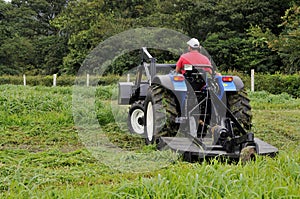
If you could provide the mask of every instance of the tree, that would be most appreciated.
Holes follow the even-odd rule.
[[[65,35],[68,39],[68,46],[69,54],[64,58],[63,65],[63,71],[67,73],[73,74],[77,72],[86,57],[91,50],[97,46],[100,42],[109,37],[125,29],[127,21],[124,19],[115,19],[111,13],[105,13],[100,11],[103,10],[104,2],[103,0],[94,0],[90,1],[86,0],[81,0],[83,1],[70,2],[68,6],[59,16],[55,18],[52,23],[56,28],[60,29],[62,35]]]
[[[254,68],[260,71],[265,72],[276,71],[281,63],[279,60],[277,55],[271,52],[271,50],[260,45],[256,45],[253,40],[254,38],[247,34],[247,30],[253,25],[251,24],[258,25],[264,29],[269,29],[275,34],[282,29],[273,23],[279,21],[282,14],[290,1],[286,0],[282,1],[277,0],[272,2],[264,0],[233,0],[220,0],[213,6],[211,6],[212,11],[210,11],[211,15],[205,18],[209,17],[212,24],[209,30],[205,29],[206,35],[203,44],[213,56],[216,63],[220,66],[221,70],[233,69],[250,72],[250,68]],[[204,22],[198,22],[199,30],[203,30]],[[266,56],[271,59],[266,60]],[[267,68],[269,67],[273,67],[273,69]]]
[[[32,69],[31,68],[34,64],[34,59],[35,49],[33,44],[28,39],[24,37],[16,36],[16,37],[9,39],[6,40],[1,46],[0,55],[0,59],[2,67],[0,69],[0,74],[7,74],[14,75],[19,74],[25,72],[28,68]]]
[[[273,49],[277,50],[279,55],[282,59],[283,62],[285,66],[285,72],[288,73],[294,73],[300,70],[300,6],[294,5],[292,7],[288,9],[282,19],[283,19],[283,23],[280,25],[284,28],[283,32],[279,35],[278,40],[276,40],[270,41],[270,47]]]
[[[290,74],[299,71],[300,67],[300,21],[300,6],[294,5],[292,7],[286,10],[285,14],[282,18],[283,21],[280,26],[284,29],[278,36],[273,33],[270,29],[263,30],[260,26],[252,27],[250,30],[250,34],[258,39],[258,43],[267,45],[270,49],[278,54],[282,60],[283,64],[283,71]]]
[[[28,16],[32,14],[31,10],[26,9],[22,9],[22,13],[17,11],[13,4],[7,3],[0,1],[1,22],[0,20],[1,33],[0,40],[1,40],[0,47],[0,74],[17,74],[21,73],[26,70],[27,67],[34,65],[34,46],[30,39],[26,38],[25,34],[31,34],[31,32],[26,25],[28,25],[30,20]],[[25,36],[21,36],[23,33]]]
[[[49,23],[52,19],[59,14],[66,4],[68,0],[29,0],[25,1],[19,0],[12,0],[11,3],[0,2],[0,28],[0,63],[1,67],[0,72],[7,74],[15,74],[29,72],[33,74],[40,73],[44,74],[48,73],[57,72],[66,53],[66,45],[65,38],[57,33],[60,31]]]

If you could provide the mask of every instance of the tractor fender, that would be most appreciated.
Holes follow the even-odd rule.
[[[235,76],[216,76],[216,80],[220,87],[220,99],[222,98],[223,92],[237,92],[241,91],[244,87],[244,84],[240,78],[241,77]],[[232,78],[232,80],[227,81],[222,79],[228,77]]]
[[[158,84],[169,90],[174,91],[187,91],[187,87],[185,81],[177,82],[173,80],[172,81],[173,75],[157,75],[158,76],[155,76],[151,83]]]
[[[157,75],[153,78],[152,83],[161,85],[162,86],[170,90],[174,90],[174,86],[170,78],[168,77],[170,76],[164,75]]]
[[[172,92],[176,97],[182,108],[185,102],[187,90],[187,86],[184,80],[182,81],[174,81],[173,79],[174,75],[170,74],[168,75],[158,75],[154,77],[152,83],[160,85],[165,88]]]
[[[240,77],[236,76],[233,76],[233,81],[235,85],[236,89],[236,91],[240,91],[244,88],[244,84]]]

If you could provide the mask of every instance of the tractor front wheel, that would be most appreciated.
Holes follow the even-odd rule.
[[[140,101],[133,104],[132,105],[129,110],[128,117],[128,118],[127,122],[130,133],[136,134],[143,135],[144,131],[144,110],[143,103],[144,102]]]

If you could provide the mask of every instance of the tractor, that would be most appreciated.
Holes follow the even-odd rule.
[[[119,92],[118,103],[121,105],[130,105],[127,122],[129,131],[132,133],[141,135],[147,145],[155,144],[159,150],[169,149],[182,154],[185,160],[190,161],[214,157],[223,157],[245,161],[255,158],[256,154],[274,156],[278,153],[278,149],[271,145],[259,139],[254,137],[254,133],[250,131],[252,123],[252,116],[250,102],[245,89],[243,81],[237,76],[222,76],[217,74],[214,66],[208,65],[185,65],[183,69],[187,72],[183,75],[175,72],[176,64],[162,64],[156,63],[156,59],[151,55],[146,47],[141,47],[141,64],[137,67],[136,78],[134,82],[119,82]]]

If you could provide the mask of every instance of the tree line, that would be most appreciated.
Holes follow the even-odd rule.
[[[56,73],[63,74],[75,74],[82,64],[87,54],[101,42],[112,36],[132,28],[147,27],[159,27],[171,29],[199,39],[202,45],[208,50],[214,61],[221,71],[235,70],[248,73],[253,69],[259,72],[272,73],[280,72],[289,74],[298,72],[300,67],[300,2],[296,0],[166,0],[34,0],[12,0],[8,2],[0,0],[0,75],[37,74],[47,75]],[[136,65],[134,56],[121,56],[112,66],[111,72],[120,74]],[[166,58],[176,60],[178,57],[165,54]]]

